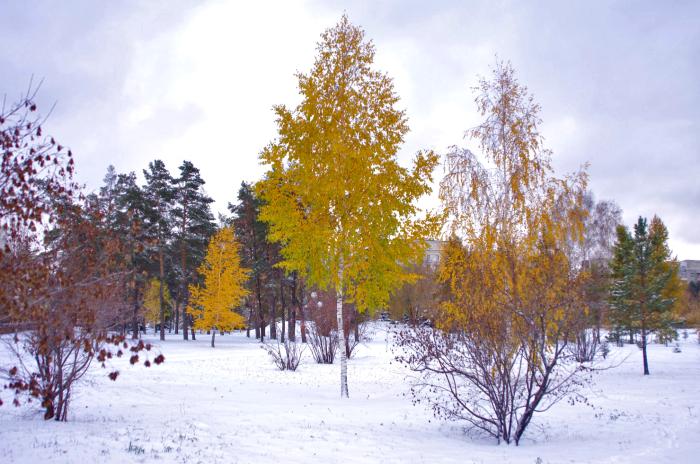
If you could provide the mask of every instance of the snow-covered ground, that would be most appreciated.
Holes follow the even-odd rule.
[[[279,372],[258,344],[241,333],[217,337],[217,348],[211,349],[207,335],[188,343],[173,335],[162,344],[151,334],[147,335],[166,355],[166,363],[158,367],[128,366],[126,360],[119,360],[120,379],[110,382],[104,369],[95,368],[75,396],[67,423],[45,422],[34,408],[8,406],[8,392],[0,392],[6,404],[0,408],[0,463],[113,463],[136,462],[228,463],[269,462],[304,463],[563,463],[576,462],[653,463],[700,463],[700,347],[694,333],[680,341],[681,354],[661,345],[650,346],[651,377],[641,376],[641,352],[635,347],[613,348],[612,357],[623,362],[619,367],[597,373],[588,395],[594,407],[563,403],[536,417],[519,448],[467,435],[461,424],[437,421],[424,407],[412,405],[406,376],[411,374],[394,361],[385,326],[380,323],[374,327],[373,341],[361,347],[349,364],[350,400],[339,399],[339,365],[316,365],[307,351],[297,372]],[[6,354],[0,354],[0,362],[7,361]]]

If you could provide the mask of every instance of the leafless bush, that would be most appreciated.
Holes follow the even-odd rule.
[[[295,371],[299,365],[305,348],[304,346],[293,341],[286,339],[284,343],[265,343],[261,346],[269,354],[272,359],[274,364],[282,371],[287,370]]]
[[[339,339],[337,331],[333,329],[326,332],[319,327],[316,322],[307,321],[306,325],[307,337],[307,342],[310,348],[312,354],[317,363],[322,364],[333,364],[339,344]]]
[[[571,352],[576,360],[580,363],[593,361],[599,350],[599,341],[600,339],[598,330],[594,328],[586,328],[577,333],[573,344],[570,345]]]
[[[566,354],[565,345],[548,345],[542,342],[523,343],[520,338],[483,337],[464,331],[445,332],[427,327],[405,328],[397,334],[398,347],[401,351],[396,359],[420,375],[411,387],[415,404],[424,401],[430,404],[435,415],[443,419],[465,421],[470,427],[507,443],[513,442],[517,445],[535,413],[545,411],[559,401],[568,397],[571,402],[587,400],[576,392],[583,381],[586,370]]]

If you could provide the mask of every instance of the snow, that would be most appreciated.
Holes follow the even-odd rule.
[[[68,423],[44,422],[34,406],[8,406],[8,392],[0,392],[6,404],[0,408],[0,463],[140,462],[185,463],[287,462],[292,463],[565,463],[592,462],[623,463],[657,462],[696,463],[700,452],[700,347],[694,333],[680,341],[682,353],[673,353],[673,346],[649,345],[651,376],[642,376],[641,351],[634,346],[612,347],[611,359],[620,366],[596,374],[587,394],[594,407],[562,403],[536,417],[518,448],[464,432],[463,424],[438,421],[423,405],[413,406],[408,387],[411,373],[394,361],[386,323],[377,322],[372,342],[359,346],[349,365],[350,400],[341,399],[339,393],[339,365],[315,365],[307,349],[298,372],[277,371],[258,342],[240,333],[216,337],[217,348],[211,349],[208,335],[188,342],[173,334],[163,343],[151,334],[145,336],[167,356],[164,365],[147,368],[120,360],[114,364],[122,373],[116,382],[108,380],[104,369],[94,368],[72,402]],[[6,363],[8,354],[0,352],[0,362]]]

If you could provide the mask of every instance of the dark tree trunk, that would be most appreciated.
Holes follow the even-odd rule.
[[[299,303],[297,297],[297,276],[296,271],[293,275],[291,293],[291,306],[289,307],[288,330],[288,338],[291,342],[296,340],[296,313],[297,307]]]
[[[175,314],[175,324],[174,322],[175,328],[175,334],[178,335],[180,314],[180,301],[176,301]]]
[[[211,347],[214,348],[215,346],[215,338],[216,330],[217,329],[213,328],[211,330],[212,337],[211,342]]]
[[[359,328],[360,318],[359,311],[358,313],[356,306],[354,309],[354,333],[355,341],[359,343]]]
[[[271,297],[270,314],[270,338],[277,340],[276,314],[276,298],[274,295]]]
[[[250,339],[250,335],[251,327],[253,310],[249,300],[247,300],[246,308],[247,307],[249,308],[248,312],[248,316],[246,326],[246,337]]]
[[[160,340],[165,340],[165,315],[164,290],[165,281],[164,272],[164,255],[162,243],[159,250],[159,259],[160,281],[159,295],[160,311]]]
[[[183,310],[182,320],[183,328],[183,338],[184,340],[188,340],[188,324],[190,316],[186,311],[187,310]]]
[[[195,334],[195,330],[192,324],[191,326],[191,338],[193,341],[196,340]]]
[[[642,340],[642,344],[643,362],[644,375],[650,375],[648,363],[647,353],[646,330],[643,326],[642,328],[641,335]]]
[[[264,317],[263,313],[260,276],[256,277],[256,289],[257,311],[256,318],[257,322],[256,331],[256,339],[263,341],[265,334]]]
[[[264,311],[262,307],[260,307],[258,313],[259,320],[260,334],[260,341],[263,343],[266,335],[266,326],[264,316]]]
[[[285,339],[285,315],[286,305],[284,291],[284,276],[282,272],[280,272],[280,291],[281,325],[281,342],[284,343]]]
[[[286,332],[285,319],[285,310],[284,305],[281,305],[281,327],[280,340],[283,344],[285,341]]]
[[[139,310],[138,297],[138,289],[136,280],[134,277],[133,281],[133,300],[132,305],[133,303],[132,316],[132,339],[138,339],[139,335],[139,331],[138,314]]]
[[[303,282],[299,286],[299,296],[298,303],[299,315],[301,320],[300,323],[301,337],[302,343],[307,343],[306,330],[306,309],[304,305],[305,293]]]

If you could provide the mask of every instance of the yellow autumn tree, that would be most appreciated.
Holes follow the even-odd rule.
[[[248,293],[244,285],[248,276],[248,271],[240,266],[239,246],[231,227],[223,227],[211,239],[209,243],[206,256],[198,271],[204,282],[202,286],[192,284],[189,288],[191,297],[187,312],[193,316],[195,329],[210,330],[212,334],[211,347],[215,346],[215,330],[226,331],[245,326],[245,318],[234,310]]]
[[[144,317],[145,321],[153,323],[154,326],[160,322],[160,312],[161,308],[160,303],[160,279],[153,278],[148,283],[145,292],[143,306],[145,310]],[[165,321],[171,317],[172,299],[167,286],[164,286],[163,291],[163,299],[165,307],[164,312]]]
[[[542,147],[543,139],[539,132],[539,107],[517,79],[510,64],[498,63],[491,79],[482,79],[477,89],[476,104],[485,121],[466,133],[481,152],[480,157],[467,148],[453,147],[446,157],[446,175],[440,185],[440,197],[446,213],[451,238],[445,246],[438,278],[449,292],[441,307],[436,331],[420,330],[403,334],[399,343],[408,353],[400,358],[423,376],[416,392],[426,392],[436,414],[445,418],[465,421],[473,427],[508,443],[518,443],[535,413],[546,409],[576,389],[578,368],[568,345],[579,329],[580,313],[585,310],[582,287],[587,275],[571,258],[571,249],[582,237],[584,210],[582,203],[586,180],[584,171],[561,179],[555,176],[550,165],[551,153]]]
[[[302,101],[294,110],[276,105],[278,137],[261,152],[261,161],[270,169],[257,186],[260,196],[265,202],[261,209],[261,219],[269,223],[271,239],[281,243],[283,260],[280,265],[287,271],[298,271],[310,285],[335,291],[338,335],[344,341],[346,336],[343,324],[343,302],[352,302],[360,312],[386,306],[390,291],[411,277],[401,266],[421,260],[424,249],[424,238],[435,224],[434,218],[418,221],[415,200],[429,192],[432,172],[439,158],[433,153],[418,153],[410,170],[397,163],[397,152],[408,129],[404,112],[395,107],[399,99],[388,76],[371,68],[375,52],[372,43],[364,40],[364,32],[343,16],[337,25],[323,33],[317,48],[317,57],[309,74],[297,74]],[[346,352],[341,349],[341,397],[348,397]]]

